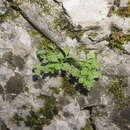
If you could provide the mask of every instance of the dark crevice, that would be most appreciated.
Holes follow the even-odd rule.
[[[90,114],[90,115],[89,119],[88,119],[90,123],[88,124],[91,126],[92,130],[96,130],[96,126],[94,121],[93,110],[94,108],[98,106],[99,105],[93,105],[95,104],[87,106],[86,106],[81,109],[82,110],[88,110]],[[83,130],[84,130],[84,129],[83,128]]]

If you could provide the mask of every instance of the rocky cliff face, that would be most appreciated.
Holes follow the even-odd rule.
[[[129,130],[130,128],[130,25],[130,0],[16,0],[14,6],[7,0],[0,0],[0,130]],[[85,52],[93,52],[97,55],[97,59],[100,61],[102,74],[95,84],[93,88],[90,92],[84,92],[76,90],[74,86],[61,76],[41,78],[35,81],[33,70],[33,65],[40,62],[36,56],[36,50],[49,42],[36,27],[44,28],[47,35],[59,43],[61,47],[70,47],[70,55],[78,60],[83,58]],[[20,7],[27,16],[23,15],[16,7]],[[34,28],[32,23],[36,23]],[[30,18],[31,22],[29,21],[28,17]]]

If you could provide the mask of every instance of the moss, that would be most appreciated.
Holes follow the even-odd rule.
[[[72,38],[73,40],[75,38],[79,41],[83,35],[83,33],[86,31],[82,30],[81,29],[80,25],[76,31],[75,28],[70,22],[65,15],[66,14],[62,11],[63,12],[60,12],[58,16],[54,19],[53,24],[54,22],[54,29],[56,29],[58,31],[64,31],[65,30],[66,31],[66,35]]]
[[[18,13],[11,8],[8,8],[8,9],[5,14],[1,15],[0,18],[0,23],[2,23],[6,20],[8,20],[6,19],[12,20],[16,19],[19,15]]]
[[[120,3],[120,0],[116,0],[117,2],[116,6],[119,8],[115,9],[117,8],[114,8],[111,13],[115,14],[121,17],[130,17],[130,2],[129,0],[126,7],[119,7]]]
[[[30,127],[34,130],[42,130],[42,126],[45,124],[49,125],[51,120],[53,119],[54,115],[56,115],[58,113],[56,105],[56,99],[52,96],[50,96],[40,95],[38,98],[45,100],[44,107],[39,108],[37,111],[33,110],[30,110],[28,115],[26,117],[24,121],[25,125]]]
[[[38,49],[46,48],[48,45],[52,43],[51,41],[44,37],[41,38],[41,39],[37,41]]]
[[[115,4],[118,8],[120,5],[120,0],[114,0],[114,6]]]
[[[21,115],[20,115],[17,113],[16,112],[12,118],[11,117],[11,122],[12,122],[18,125],[19,127],[21,125],[20,122],[25,120],[24,119]]]
[[[44,47],[47,47],[48,44],[53,43],[51,41],[42,35],[40,34],[42,33],[40,33],[32,27],[31,26],[28,30],[29,35],[34,38],[36,44],[38,49],[40,49]]]
[[[63,78],[62,82],[62,86],[59,87],[60,91],[62,91],[64,94],[65,95],[73,96],[76,95],[76,91],[74,86],[68,82],[69,81],[65,78]]]
[[[109,86],[108,92],[112,94],[115,102],[118,106],[118,107],[122,107],[123,106],[124,108],[124,104],[126,104],[130,103],[130,99],[126,97],[125,97],[124,93],[124,89],[128,86],[127,82],[127,78],[129,77],[126,76],[116,76],[112,77],[112,83],[110,88]]]
[[[31,130],[42,130],[42,126],[46,124],[47,125],[49,125],[51,120],[52,120],[55,115],[59,113],[58,112],[56,104],[56,98],[52,96],[41,95],[37,97],[39,98],[43,100],[44,100],[44,106],[42,106],[38,109],[36,110],[32,108],[33,109],[29,110],[28,115],[27,115],[24,117],[21,115],[17,113],[11,118],[11,121],[19,126],[21,123],[22,122],[27,126],[31,128]],[[22,108],[26,108],[27,110],[27,107],[26,106],[22,106],[21,110]]]
[[[125,50],[123,45],[129,42],[127,41],[130,41],[130,35],[128,34],[123,33],[122,29],[120,29],[117,25],[113,24],[111,26],[111,33],[108,40],[109,40],[109,42],[108,47],[112,49],[118,49],[120,52],[127,53],[126,50]]]
[[[128,127],[127,127],[129,120],[128,122],[129,118],[129,111],[126,110],[129,110],[130,102],[130,97],[125,96],[124,91],[124,89],[128,86],[127,81],[128,83],[127,78],[129,77],[125,76],[115,76],[113,77],[112,78],[112,84],[109,89],[109,93],[113,95],[114,103],[115,103],[114,106],[113,113],[112,111],[111,117],[114,123],[118,125],[118,127],[119,125],[121,129],[128,129]]]
[[[31,26],[28,30],[29,35],[33,37],[37,36],[41,36],[41,34],[36,30],[32,27]]]
[[[114,10],[112,13],[117,15],[121,17],[130,17],[130,6],[126,6],[128,7],[121,7],[117,10]]]
[[[56,102],[56,98],[53,96],[40,95],[39,98],[46,100],[45,101],[44,105],[43,112],[42,112],[44,116],[45,116],[47,120],[51,120],[53,117],[53,116],[57,114],[57,109]]]

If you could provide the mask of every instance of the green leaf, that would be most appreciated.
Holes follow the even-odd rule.
[[[74,68],[71,73],[73,75],[71,76],[78,77],[80,76],[80,70],[76,68]]]
[[[58,53],[60,54],[57,54],[57,58],[60,59],[64,59],[64,57],[62,53]]]
[[[86,78],[85,77],[81,77],[80,79],[79,77],[79,83],[85,84],[84,83],[86,82]]]
[[[63,65],[56,63],[58,64],[54,64],[56,65],[54,66],[56,70],[60,70],[62,66]]]
[[[52,44],[48,44],[48,48],[53,50],[57,48]]]
[[[66,56],[69,55],[70,49],[66,47],[63,49]]]
[[[101,72],[97,71],[96,70],[93,74],[94,79],[95,78],[98,78],[101,74]]]
[[[62,66],[62,70],[67,71],[70,69],[70,65],[67,63],[63,63]]]
[[[42,72],[43,68],[40,64],[36,64],[35,66],[34,64],[34,71],[35,75],[40,76],[41,72]]]
[[[87,76],[89,71],[87,70],[89,69],[84,67],[81,71],[81,75],[85,76],[86,74]]]

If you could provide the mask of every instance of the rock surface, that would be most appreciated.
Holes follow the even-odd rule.
[[[83,26],[93,25],[100,22],[102,20],[106,18],[109,11],[111,4],[112,6],[113,0],[92,0],[94,1],[88,0],[59,0],[57,1],[62,2],[63,6],[66,10],[68,14],[71,18],[74,24],[78,25],[79,24]]]
[[[91,91],[85,94],[74,89],[67,81],[67,84],[61,76],[53,77],[39,78],[35,81],[38,78],[33,76],[33,65],[39,63],[39,61],[36,56],[36,50],[43,45],[42,41],[46,42],[44,37],[39,34],[27,21],[27,19],[22,17],[19,13],[10,8],[6,8],[2,0],[0,0],[0,130],[69,130],[129,130],[130,128],[130,81],[130,37],[130,26],[129,28],[130,17],[121,17],[119,13],[114,13],[120,8],[129,6],[128,0],[121,0],[120,2],[117,0],[54,0],[48,0],[22,1],[20,7],[27,10],[29,6],[32,11],[28,11],[28,15],[32,16],[32,12],[36,12],[36,15],[40,15],[41,21],[38,22],[43,26],[42,21],[43,19],[51,32],[52,30],[57,37],[59,33],[63,40],[63,46],[71,49],[70,55],[79,60],[84,59],[84,55],[87,50],[97,54],[97,58],[101,64],[102,75],[99,78]],[[111,10],[113,6],[117,10]]]

